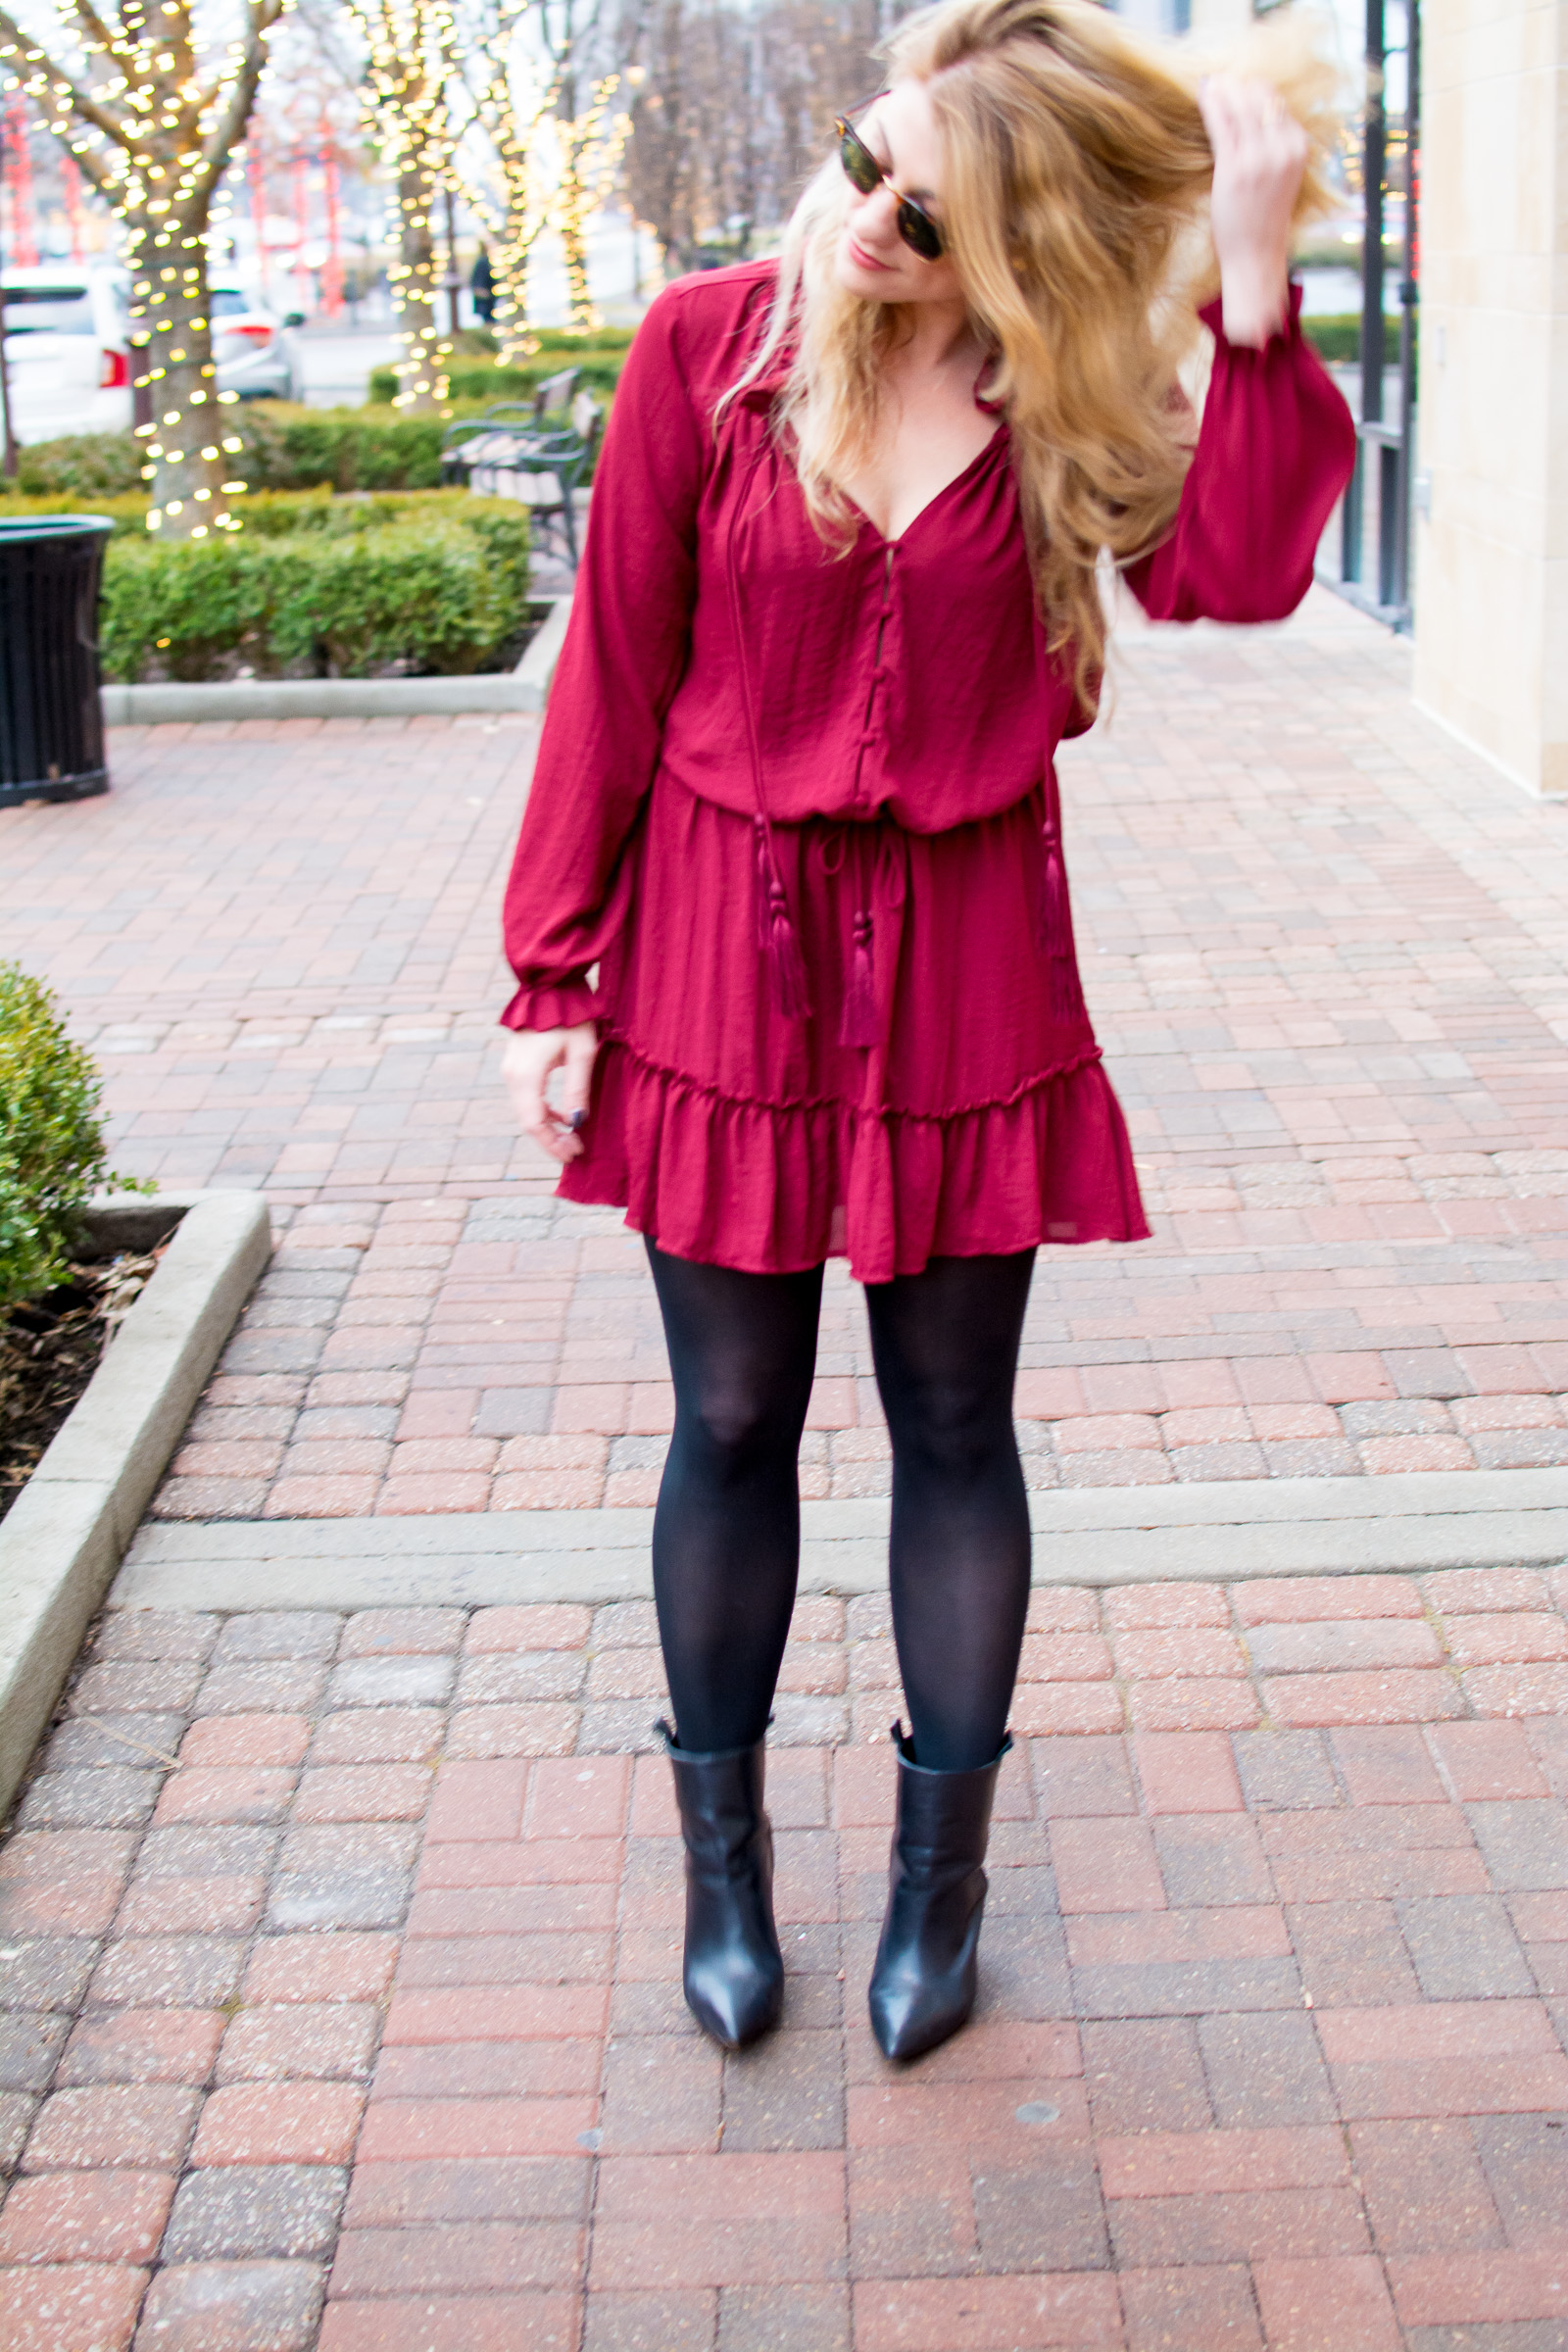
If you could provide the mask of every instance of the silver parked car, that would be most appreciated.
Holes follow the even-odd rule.
[[[210,314],[219,390],[236,392],[243,398],[270,398],[293,402],[299,398],[302,380],[292,329],[304,321],[296,313],[281,320],[237,281],[216,278],[210,281]]]

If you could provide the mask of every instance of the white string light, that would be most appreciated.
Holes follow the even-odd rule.
[[[148,394],[155,420],[134,427],[144,446],[149,530],[194,540],[241,527],[228,503],[245,485],[224,478],[243,442],[220,432],[216,410],[238,396],[217,390],[208,295],[208,238],[223,174],[244,132],[266,59],[266,35],[291,0],[245,0],[242,36],[200,54],[190,0],[120,0],[118,20],[100,14],[92,0],[62,0],[57,12],[65,54],[81,58],[81,71],[69,74],[0,9],[0,83],[30,95],[122,225],[122,256],[130,274],[134,387]]]
[[[436,200],[452,170],[455,124],[448,92],[457,65],[457,25],[448,0],[348,0],[349,13],[364,38],[368,57],[363,101],[378,132],[383,164],[394,187],[400,229],[398,258],[387,269],[402,348],[394,368],[398,384],[393,406],[406,412],[437,408],[445,392],[445,363],[453,345],[441,336],[436,317],[433,217]]]

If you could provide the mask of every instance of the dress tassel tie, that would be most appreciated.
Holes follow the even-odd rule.
[[[765,438],[753,456],[743,490],[732,508],[725,542],[725,571],[756,802],[755,828],[758,946],[766,968],[771,999],[781,1018],[797,1021],[810,1016],[806,964],[775,856],[747,654],[747,641],[740,600],[735,545],[737,528],[760,465],[771,446]]]
[[[754,819],[757,859],[757,893],[759,947],[766,965],[774,1004],[781,1017],[792,1020],[807,1018],[809,1007],[805,961],[773,852],[770,829],[761,814]]]
[[[844,1004],[840,1042],[848,1049],[872,1049],[879,1041],[872,948],[873,923],[871,913],[862,906],[855,914],[853,928],[853,949]]]
[[[1053,828],[1045,832],[1045,848],[1037,920],[1037,941],[1048,961],[1048,1001],[1052,1019],[1064,1022],[1080,1020],[1086,1010],[1076,961],[1064,864],[1058,838]]]

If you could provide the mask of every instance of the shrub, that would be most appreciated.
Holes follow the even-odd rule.
[[[264,490],[247,496],[233,511],[244,516],[247,529],[273,537],[300,531],[342,534],[395,520],[456,520],[486,533],[502,528],[509,549],[519,531],[526,532],[526,512],[514,503],[477,498],[461,489],[382,492],[335,495],[328,484],[306,490]],[[41,514],[89,512],[111,520],[116,538],[146,539],[146,497],[139,493],[113,498],[60,496],[0,498],[0,517]]]
[[[1319,317],[1302,317],[1301,327],[1303,337],[1326,363],[1336,365],[1355,364],[1360,359],[1360,315],[1331,315]],[[1391,366],[1398,361],[1400,323],[1398,318],[1385,316],[1385,363]]]
[[[528,513],[519,503],[476,497],[462,488],[336,494],[326,484],[303,491],[261,491],[248,495],[234,510],[244,517],[246,531],[270,538],[303,534],[342,537],[395,523],[455,522],[479,533],[504,561],[523,564],[527,562]]]
[[[434,490],[440,483],[441,447],[451,416],[444,414],[406,416],[380,408],[331,411],[257,402],[232,415],[235,434],[246,446],[234,459],[236,474],[254,489],[297,490],[324,485],[339,492]],[[483,397],[453,402],[453,415],[471,414],[510,395],[489,381],[499,371],[485,370]],[[609,363],[611,382],[603,388],[607,394],[620,366],[617,361]]]
[[[342,491],[434,489],[440,482],[440,448],[448,419],[439,414],[407,416],[380,409],[322,410],[271,402],[247,402],[228,409],[222,418],[224,432],[243,444],[233,457],[234,476],[255,489],[295,490],[322,485]],[[116,512],[120,498],[146,503],[140,492],[141,454],[133,435],[127,433],[73,436],[24,450],[17,486],[27,506],[5,499],[0,511]]]
[[[0,518],[22,517],[31,514],[92,514],[110,519],[116,537],[126,536],[142,537],[146,535],[145,520],[148,503],[144,491],[108,497],[63,493],[40,495],[0,497]]]
[[[106,1149],[98,1107],[102,1086],[91,1056],[68,1035],[51,991],[13,962],[0,962],[0,1313],[65,1281],[73,1254],[81,1245],[80,1211],[95,1189],[150,1191],[156,1188],[106,1170]]]
[[[47,499],[67,494],[89,500],[138,495],[141,484],[141,455],[131,433],[101,432],[74,435],[20,447],[17,485],[22,494]]]
[[[540,353],[625,352],[630,346],[636,331],[635,327],[601,327],[589,330],[540,328],[533,330],[532,339]]]
[[[201,681],[241,661],[261,674],[369,675],[393,669],[416,674],[462,674],[497,664],[523,630],[528,607],[526,511],[509,502],[469,500],[450,493],[432,516],[373,511],[381,502],[352,502],[358,515],[343,528],[348,501],[295,501],[289,528],[268,528],[282,517],[257,501],[258,529],[204,542],[116,541],[106,561],[100,638],[106,676],[135,682],[155,661],[174,680]]]
[[[606,398],[614,390],[624,364],[625,344],[607,349],[573,343],[541,351],[538,356],[514,367],[459,359],[448,371],[448,390],[450,402],[484,407],[501,402],[531,402],[538,384],[575,363],[579,370],[579,385]],[[395,398],[396,376],[391,366],[371,370],[368,387],[370,403],[385,406]]]
[[[339,491],[435,488],[440,483],[440,449],[446,421],[437,414],[405,416],[372,410],[326,410],[257,401],[230,411],[229,420],[245,448],[234,460],[236,474],[254,488],[296,489],[325,484]]]

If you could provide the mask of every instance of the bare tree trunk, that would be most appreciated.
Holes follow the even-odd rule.
[[[132,225],[132,294],[145,346],[137,353],[140,376],[148,382],[154,430],[145,440],[143,478],[149,486],[150,523],[166,537],[191,537],[227,527],[231,504],[221,490],[230,468],[221,446],[227,423],[218,398],[212,345],[204,219],[179,223],[185,234],[162,249],[152,244],[148,227]]]
[[[401,230],[399,266],[394,289],[397,329],[403,350],[394,369],[399,384],[395,405],[406,411],[429,411],[438,407],[441,378],[438,357],[439,337],[435,307],[434,240],[431,214],[435,198],[435,175],[423,154],[406,159],[398,178]]]
[[[557,216],[567,284],[569,325],[580,330],[590,328],[598,322],[588,286],[585,223],[589,201],[582,174],[582,158],[590,133],[585,122],[576,120],[563,124],[563,172],[557,202]]]
[[[448,86],[455,68],[455,21],[444,0],[348,0],[348,12],[364,38],[368,53],[361,97],[368,117],[378,125],[384,161],[395,174],[399,208],[399,260],[390,272],[402,351],[395,369],[398,382],[395,405],[405,412],[437,409],[446,389],[442,364],[452,346],[439,335],[435,310],[434,213],[438,190],[451,165],[453,131]]]

